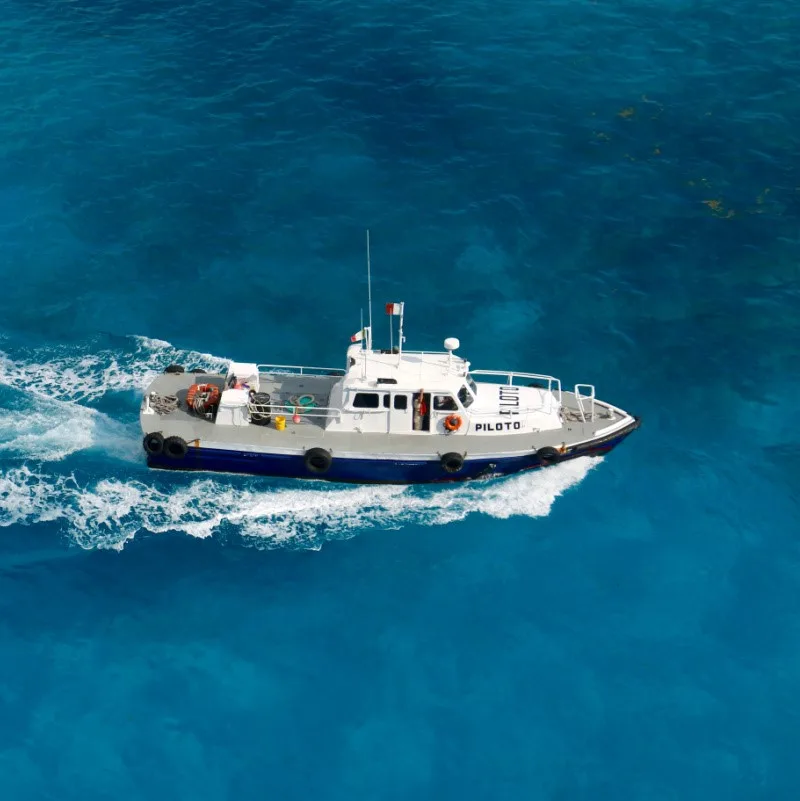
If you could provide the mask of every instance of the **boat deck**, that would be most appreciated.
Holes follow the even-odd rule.
[[[330,401],[330,392],[339,376],[317,376],[262,374],[259,378],[259,392],[269,394],[273,414],[292,414],[294,408],[298,408],[301,413],[301,424],[313,426],[320,429],[324,428],[325,414],[314,410],[327,407]],[[159,414],[161,420],[200,423],[207,422],[188,410],[186,399],[189,388],[193,383],[204,383],[213,384],[222,392],[225,387],[225,376],[216,374],[187,374],[164,374],[155,379],[148,390],[164,398],[177,398],[177,406],[168,402],[162,408],[173,406],[173,410],[165,414]],[[298,400],[303,396],[312,396],[314,407],[304,407],[299,405]]]
[[[334,384],[341,377],[335,376],[261,374],[259,378],[260,392],[269,393],[271,406],[273,407],[272,414],[291,414],[296,407],[300,413],[301,425],[311,425],[323,430],[326,417],[325,412],[316,412],[315,409],[329,407],[331,390]],[[313,406],[309,407],[299,404],[299,399],[309,395],[313,397]]]
[[[603,434],[628,418],[619,409],[595,400],[593,418],[586,420],[589,405],[583,401],[583,412],[573,393],[563,392],[563,424],[560,430],[489,436],[478,434],[458,434],[448,435],[425,432],[391,433],[344,432],[328,430],[323,427],[324,418],[301,414],[299,424],[293,423],[289,413],[285,430],[279,431],[272,425],[218,425],[187,411],[185,400],[188,388],[195,382],[212,383],[222,389],[225,382],[224,375],[162,374],[155,379],[147,391],[178,398],[178,407],[164,414],[142,413],[141,418],[142,428],[147,433],[156,431],[179,436],[189,443],[214,443],[219,447],[239,447],[243,449],[267,449],[279,452],[301,452],[305,449],[320,446],[340,454],[366,453],[396,457],[400,455],[433,457],[447,451],[468,452],[473,456],[529,452],[545,445],[579,443]],[[313,394],[319,406],[325,405],[338,376],[279,376],[261,376],[259,390],[270,393],[272,403],[295,403],[298,395]]]

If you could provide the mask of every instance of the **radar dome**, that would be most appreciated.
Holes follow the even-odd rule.
[[[448,351],[453,351],[459,348],[460,344],[459,340],[454,337],[449,337],[444,340],[444,348]]]

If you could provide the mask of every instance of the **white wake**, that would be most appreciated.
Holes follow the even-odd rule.
[[[504,479],[472,482],[444,487],[344,486],[298,483],[297,487],[269,489],[269,479],[263,479],[257,489],[252,479],[242,479],[241,485],[229,477],[193,479],[189,484],[166,490],[138,480],[103,479],[83,486],[74,477],[45,475],[25,465],[0,472],[0,526],[60,521],[76,543],[85,548],[121,548],[138,533],[182,532],[195,537],[207,537],[217,533],[236,532],[258,547],[285,545],[316,548],[327,540],[350,536],[360,530],[396,528],[406,524],[443,525],[478,513],[503,520],[514,516],[545,517],[558,497],[581,481],[599,461],[586,458]]]
[[[209,371],[226,368],[229,360],[194,351],[179,349],[164,341],[145,337],[133,336],[128,338],[132,346],[127,350],[85,350],[74,346],[56,347],[29,353],[23,358],[14,358],[0,350],[0,383],[25,392],[52,399],[74,402],[94,401],[111,392],[140,391],[170,363],[181,364],[189,368],[198,367]]]
[[[171,362],[211,370],[223,369],[228,361],[208,354],[176,349],[168,342],[131,336],[129,348],[91,350],[64,347],[13,358],[0,351],[0,383],[24,400],[23,407],[5,411],[0,422],[0,526],[55,523],[82,548],[121,548],[137,534],[175,531],[198,537],[235,532],[257,547],[318,547],[326,540],[350,536],[361,529],[396,528],[407,524],[442,525],[477,513],[496,518],[547,516],[556,498],[580,482],[599,460],[582,459],[505,479],[435,487],[346,486],[299,482],[290,488],[267,479],[227,476],[179,477],[175,482],[150,472],[145,480],[110,478],[82,483],[71,476],[50,472],[47,463],[94,449],[116,461],[142,462],[137,413],[133,412],[125,423],[80,402],[94,402],[113,392],[140,391]]]
[[[141,447],[137,413],[132,413],[129,420],[123,423],[98,410],[82,404],[97,401],[109,394],[132,391],[141,392],[155,376],[171,363],[211,370],[224,369],[229,361],[212,355],[177,348],[161,340],[135,336],[127,338],[130,348],[89,350],[78,346],[64,346],[29,352],[19,359],[0,350],[0,385],[16,391],[25,398],[25,403],[4,411],[0,418],[0,459],[27,459],[41,461],[58,461],[78,451],[97,448],[114,457],[127,461],[139,459]]]

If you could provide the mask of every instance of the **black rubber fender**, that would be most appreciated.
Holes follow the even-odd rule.
[[[164,373],[167,374],[181,374],[185,373],[185,369],[182,365],[171,364],[165,368]]]
[[[555,463],[558,459],[560,455],[559,451],[555,448],[550,446],[546,446],[536,451],[536,456],[540,459],[543,464],[548,465]]]
[[[332,463],[332,454],[328,451],[319,447],[308,449],[304,456],[304,463],[307,470],[312,473],[319,475],[326,473],[329,469]]]
[[[463,469],[464,463],[464,458],[460,453],[450,452],[441,456],[440,463],[445,472],[450,473],[457,473]]]
[[[152,432],[144,436],[143,441],[144,451],[150,455],[158,455],[163,452],[164,444],[164,436],[159,432]]]
[[[164,440],[163,447],[163,453],[168,457],[174,459],[181,459],[185,457],[188,451],[188,445],[180,436],[170,436]]]

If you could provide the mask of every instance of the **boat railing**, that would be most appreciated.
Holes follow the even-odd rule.
[[[403,355],[410,355],[423,357],[427,356],[448,357],[442,366],[446,374],[447,373],[465,377],[467,373],[467,363],[449,351],[429,351],[405,350],[401,351]]]
[[[293,419],[296,414],[301,422],[318,424],[327,419],[340,419],[342,410],[334,407],[305,406],[288,403],[268,403],[262,404],[250,402],[247,407],[252,421],[269,417],[282,416]]]
[[[262,404],[249,402],[248,409],[251,420],[271,418],[282,416],[293,420],[296,414],[300,423],[309,423],[320,424],[327,420],[340,420],[344,415],[355,416],[387,414],[388,410],[384,408],[372,409],[368,408],[348,409],[310,405],[302,405],[289,402],[288,403],[272,402]]]
[[[345,375],[345,370],[340,368],[316,367],[293,365],[267,364],[258,364],[257,367],[259,374],[295,375],[329,377],[340,377]]]
[[[509,385],[517,385],[514,381],[524,382],[528,382],[528,386],[534,386],[548,391],[557,401],[560,405],[562,401],[562,394],[561,383],[559,379],[548,375],[509,371],[481,370],[470,370],[470,376],[483,376],[504,379],[501,383]]]
[[[594,385],[584,384],[576,384],[574,388],[574,394],[583,423],[594,420],[595,405],[595,389]]]

